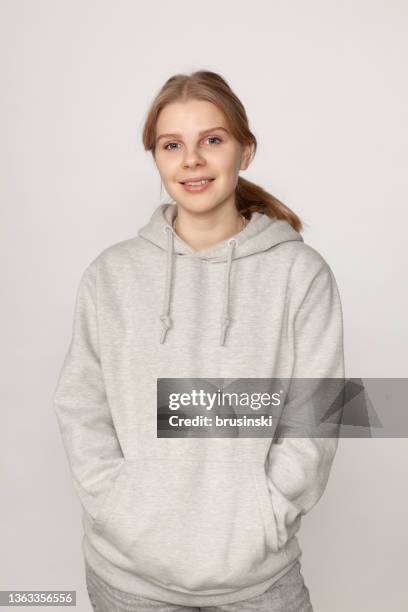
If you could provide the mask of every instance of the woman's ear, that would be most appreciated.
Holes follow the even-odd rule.
[[[240,170],[246,170],[248,167],[250,163],[252,157],[253,149],[253,145],[251,144],[246,144],[248,145],[243,145],[242,150],[242,152]]]

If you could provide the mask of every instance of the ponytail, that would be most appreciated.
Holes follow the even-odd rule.
[[[302,223],[299,217],[288,207],[274,196],[266,191],[258,185],[240,176],[238,182],[236,189],[236,205],[238,210],[245,218],[250,219],[253,212],[258,212],[266,215],[272,218],[284,219],[298,232],[303,229]]]

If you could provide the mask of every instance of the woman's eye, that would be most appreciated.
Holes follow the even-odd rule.
[[[168,150],[174,150],[172,149],[168,149],[169,146],[173,144],[178,144],[176,143],[169,143],[163,147],[165,148],[163,149]]]
[[[164,146],[165,151],[166,150],[175,150],[176,148],[178,143],[172,142],[169,143]],[[206,140],[213,140],[211,141],[217,140],[219,143],[222,142],[220,138],[218,137],[210,137],[212,136],[208,137],[207,136]],[[172,147],[171,145],[176,145],[176,147]],[[214,144],[219,144],[217,143],[216,143]]]
[[[217,137],[208,137],[207,140],[219,140],[217,141],[221,142],[221,139]]]

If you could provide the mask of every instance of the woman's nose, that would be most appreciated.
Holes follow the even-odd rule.
[[[195,166],[199,164],[203,164],[205,161],[204,157],[196,150],[189,150],[191,151],[187,151],[183,159],[183,165],[184,167]]]

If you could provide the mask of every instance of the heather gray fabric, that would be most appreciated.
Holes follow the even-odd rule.
[[[253,213],[251,223],[244,230],[233,237],[201,251],[194,251],[190,246],[180,239],[171,227],[175,214],[175,207],[170,205],[164,205],[157,209],[148,225],[139,230],[139,236],[149,241],[166,252],[166,279],[164,289],[163,309],[160,316],[162,323],[162,331],[160,342],[165,342],[167,331],[171,325],[170,308],[170,296],[173,268],[172,262],[175,253],[181,255],[212,263],[227,261],[223,291],[223,303],[222,307],[220,345],[224,344],[227,330],[230,323],[229,303],[230,279],[232,261],[256,253],[260,253],[282,242],[294,241],[303,241],[302,236],[291,227],[286,221],[269,218],[259,213]],[[169,223],[163,223],[163,215]]]
[[[87,564],[85,568],[87,592],[94,612],[194,612],[198,610],[202,612],[313,612],[309,590],[305,584],[301,569],[300,562],[296,561],[286,573],[263,593],[257,596],[238,602],[221,606],[195,607],[170,604],[157,600],[143,598],[115,589],[99,578]]]
[[[246,228],[231,238],[201,251],[193,251],[170,227],[177,208],[173,205],[160,205],[136,236],[106,248],[84,270],[77,292],[72,337],[55,391],[54,404],[75,487],[83,509],[83,553],[92,570],[112,587],[137,596],[185,606],[217,606],[231,604],[260,595],[281,578],[302,555],[296,535],[303,515],[316,504],[325,490],[338,439],[285,438],[279,445],[266,438],[157,438],[157,378],[237,378],[344,377],[342,309],[336,282],[328,263],[286,222],[254,212]]]

